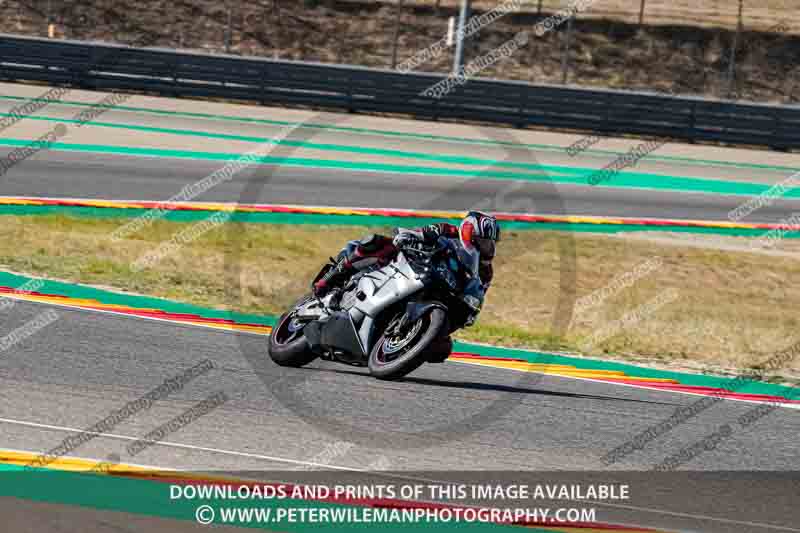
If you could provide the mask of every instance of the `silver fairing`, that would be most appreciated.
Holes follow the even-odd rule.
[[[328,295],[320,301],[313,298],[309,299],[294,309],[297,316],[307,319],[318,319],[329,315],[327,308],[329,306],[332,295]]]
[[[381,312],[391,305],[424,288],[424,284],[410,266],[401,251],[395,260],[386,266],[366,274],[359,280],[358,290],[366,296],[348,311],[357,330],[360,341],[367,354],[371,348],[372,334],[375,320]]]

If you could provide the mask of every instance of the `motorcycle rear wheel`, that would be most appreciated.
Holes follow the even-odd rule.
[[[318,356],[310,348],[302,331],[304,325],[296,320],[293,316],[293,311],[281,316],[272,331],[269,340],[269,354],[271,359],[280,366],[291,367],[301,367],[315,360]]]
[[[401,378],[415,370],[427,360],[427,352],[435,340],[439,337],[446,322],[446,315],[443,309],[433,308],[417,320],[407,331],[408,338],[400,338],[389,336],[384,332],[375,344],[370,354],[368,364],[371,375],[381,380],[393,380]]]

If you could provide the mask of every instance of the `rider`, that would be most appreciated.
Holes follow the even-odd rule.
[[[485,293],[493,278],[492,261],[495,255],[495,243],[500,240],[500,228],[495,217],[478,211],[470,211],[458,226],[447,223],[439,223],[412,230],[397,228],[393,239],[382,235],[370,235],[359,241],[351,241],[338,255],[334,265],[319,279],[313,285],[314,295],[321,297],[334,288],[341,287],[354,273],[374,264],[385,265],[393,259],[399,246],[407,242],[420,241],[427,244],[433,243],[441,236],[459,240],[464,255],[476,272]]]

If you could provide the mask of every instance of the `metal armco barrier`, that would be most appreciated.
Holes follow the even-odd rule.
[[[732,102],[634,92],[561,87],[474,78],[439,99],[420,96],[421,92],[443,79],[442,75],[407,73],[358,67],[199,54],[163,49],[142,49],[95,43],[31,38],[0,34],[0,79],[8,81],[38,81],[87,89],[142,91],[168,96],[213,97],[255,101],[265,105],[302,105],[360,112],[400,113],[427,119],[453,119],[510,124],[517,127],[540,126],[609,134],[642,134],[692,141],[722,142],[738,145],[762,145],[785,151],[800,147],[800,107]]]

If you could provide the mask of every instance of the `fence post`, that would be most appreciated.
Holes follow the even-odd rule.
[[[456,45],[454,58],[453,71],[455,74],[459,73],[463,64],[464,39],[465,27],[469,18],[470,4],[470,0],[461,0],[457,32],[456,35]]]
[[[573,28],[574,15],[568,19],[567,23],[567,27],[563,52],[562,57],[562,84],[566,84],[568,79],[569,60],[568,60],[571,41],[571,37]]]
[[[53,14],[52,7],[52,0],[48,0],[47,7],[46,19],[47,27],[47,33],[49,38],[55,38],[55,27]]]
[[[274,23],[275,30],[274,31],[273,59],[277,60],[280,56],[281,34],[281,22],[279,0],[272,0],[272,18],[275,22]],[[265,25],[269,18],[270,17],[265,16]],[[268,33],[268,26],[265,30],[265,33]]]
[[[646,0],[641,0],[639,16],[638,25],[642,27],[645,8],[645,6]]]
[[[784,104],[790,104],[793,102],[795,89],[797,87],[798,69],[791,70],[791,75],[787,77],[787,82],[784,86],[788,85],[788,89],[784,89],[785,99]]]
[[[733,79],[735,70],[736,52],[742,30],[742,22],[743,0],[739,0],[738,21],[736,33],[735,33],[730,55],[728,72],[727,85],[725,95],[725,97],[729,98],[732,90]]]
[[[397,64],[397,57],[399,36],[401,28],[401,24],[402,10],[404,0],[398,0],[397,4],[398,10],[393,40],[393,44],[391,66],[392,69],[395,69]]]
[[[230,52],[232,36],[232,6],[229,2],[228,6],[227,19],[227,25],[225,41],[225,50],[226,54]]]

